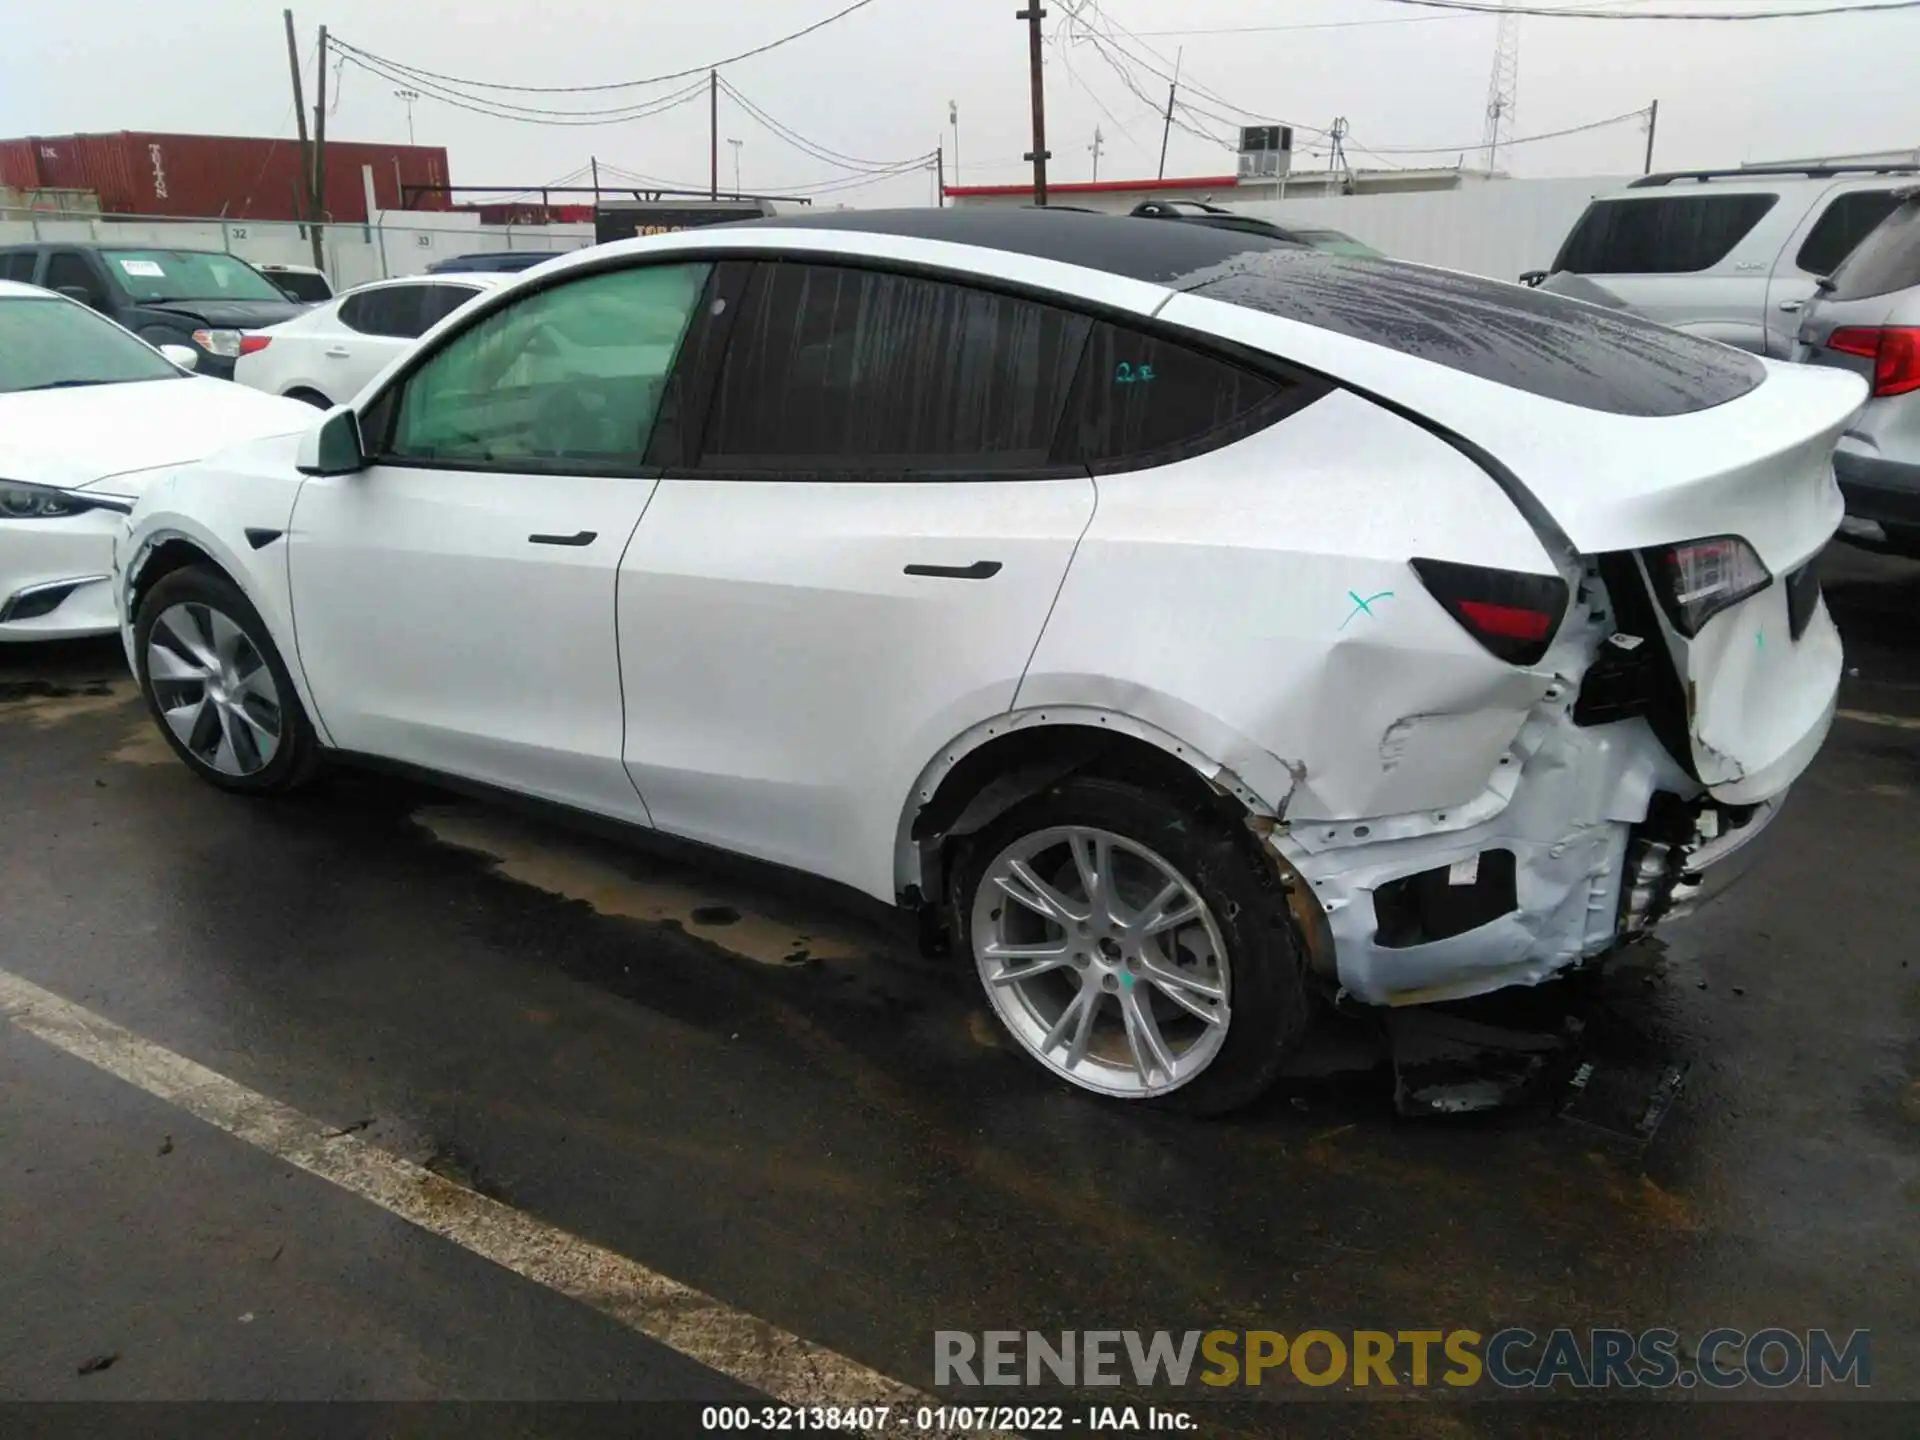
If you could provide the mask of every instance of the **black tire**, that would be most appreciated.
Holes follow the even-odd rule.
[[[1226,946],[1230,975],[1230,1016],[1224,1041],[1209,1064],[1178,1088],[1132,1101],[1200,1115],[1223,1114],[1253,1102],[1268,1089],[1307,1034],[1317,1011],[1301,944],[1279,876],[1258,855],[1253,840],[1216,814],[1179,804],[1151,789],[1095,776],[1070,776],[1011,809],[969,840],[955,868],[949,903],[964,962],[975,967],[974,900],[995,857],[1025,836],[1067,825],[1105,830],[1151,850],[1179,871],[1206,904]],[[1014,1044],[1036,1060],[1025,1042],[1009,1032]]]
[[[278,794],[293,791],[310,781],[318,768],[321,748],[281,656],[257,610],[227,575],[212,566],[194,565],[170,572],[155,583],[141,600],[134,621],[134,653],[138,685],[162,737],[189,768],[206,781],[222,789],[241,794]],[[183,605],[203,607],[224,617],[243,633],[270,675],[278,701],[279,741],[265,765],[250,774],[223,773],[183,742],[168,723],[149,668],[149,649],[156,622],[172,608]]]
[[[322,410],[330,410],[334,403],[321,393],[306,387],[297,387],[286,392],[283,398],[299,401]]]

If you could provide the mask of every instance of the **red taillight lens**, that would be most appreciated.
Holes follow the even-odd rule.
[[[1643,552],[1655,594],[1676,632],[1689,638],[1696,636],[1709,619],[1772,584],[1773,576],[1749,543],[1737,536],[1719,536],[1699,539]]]
[[[266,349],[271,343],[271,337],[263,335],[243,334],[240,339],[239,348],[239,354],[243,356],[257,353]]]
[[[1537,575],[1421,558],[1410,561],[1418,577],[1443,608],[1489,652],[1512,664],[1533,665],[1544,657],[1567,607],[1569,594],[1566,582],[1558,575]]]
[[[1841,327],[1828,337],[1827,348],[1835,352],[1871,358],[1875,362],[1873,394],[1876,398],[1908,393],[1920,389],[1920,327],[1894,326],[1890,327]]]

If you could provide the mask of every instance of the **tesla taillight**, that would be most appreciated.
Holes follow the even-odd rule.
[[[1655,594],[1675,631],[1688,638],[1696,636],[1709,619],[1772,584],[1773,576],[1749,543],[1737,536],[1715,536],[1690,541],[1643,552]]]
[[[1539,575],[1415,557],[1410,563],[1434,599],[1491,654],[1516,665],[1534,665],[1545,655],[1568,607],[1568,584],[1558,575]]]
[[[1885,327],[1841,327],[1828,337],[1826,348],[1836,352],[1874,360],[1873,396],[1877,398],[1909,393],[1920,389],[1920,326],[1889,326]]]
[[[266,349],[271,343],[271,337],[265,335],[249,334],[243,334],[240,339],[238,353],[243,356],[257,353]]]

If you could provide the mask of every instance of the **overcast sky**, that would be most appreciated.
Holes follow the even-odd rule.
[[[1104,135],[1101,178],[1151,176],[1157,167],[1165,80],[1177,56],[1203,115],[1182,115],[1183,124],[1229,136],[1240,112],[1322,128],[1345,116],[1354,165],[1382,164],[1358,147],[1457,146],[1480,139],[1496,25],[1492,18],[1433,14],[1385,0],[1102,0],[1085,14],[1106,40],[1069,39],[1068,16],[1083,0],[1049,0],[1046,93],[1053,179],[1088,179],[1095,126]],[[1739,25],[1523,18],[1515,135],[1556,131],[1660,102],[1658,163],[1669,168],[1920,145],[1920,10]],[[724,68],[723,76],[774,119],[836,153],[876,161],[905,159],[945,142],[951,180],[956,145],[947,102],[958,103],[960,177],[969,183],[1020,181],[1029,137],[1027,34],[1011,0],[873,0],[864,9],[792,44]],[[0,53],[0,136],[128,129],[276,136],[294,133],[280,6],[261,0],[71,0],[59,5],[11,3]],[[295,13],[310,66],[317,25],[362,49],[445,75],[534,86],[591,85],[699,66],[824,18],[848,0],[717,0],[671,5],[614,0],[479,0],[429,7],[392,0],[302,0]],[[597,157],[628,172],[705,186],[708,169],[708,109],[704,97],[651,118],[595,127],[546,127],[470,114],[428,96],[413,107],[418,142],[447,146],[455,182],[512,187],[553,180]],[[865,178],[802,153],[722,95],[719,122],[722,187],[731,188],[737,138],[741,181],[748,190],[785,193]],[[1645,131],[1632,123],[1516,148],[1503,164],[1522,176],[1638,173]],[[406,110],[391,81],[346,65],[329,131],[338,139],[406,140]],[[1165,166],[1169,176],[1231,173],[1231,150],[1185,128],[1174,129]],[[855,204],[931,202],[932,175],[915,172],[833,194]],[[637,102],[682,88],[684,82],[599,96],[499,95],[518,104],[558,108]],[[1815,0],[1601,0],[1616,9],[1779,9]],[[1430,156],[1392,152],[1395,164],[1454,163],[1458,148]]]

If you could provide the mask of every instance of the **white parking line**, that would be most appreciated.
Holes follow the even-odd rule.
[[[1836,713],[1837,718],[1861,723],[1906,730],[1920,730],[1920,718],[1901,716],[1883,712],[1871,712],[1846,709],[1839,709]]]
[[[815,1345],[647,1267],[465,1188],[200,1065],[7,971],[0,970],[0,1014],[29,1034],[290,1163],[550,1290],[579,1301],[652,1340],[786,1404],[806,1406],[891,1405],[897,1410],[930,1402],[930,1397],[833,1351]]]

